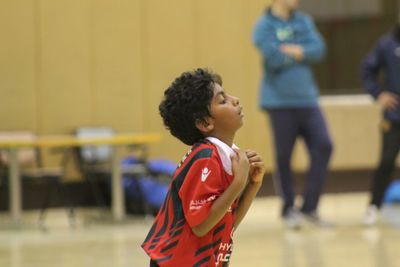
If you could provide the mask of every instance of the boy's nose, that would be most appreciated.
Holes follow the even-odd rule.
[[[240,101],[238,97],[233,97],[233,102],[235,105],[239,105],[240,103]]]

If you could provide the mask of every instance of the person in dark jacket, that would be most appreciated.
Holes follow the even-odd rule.
[[[381,37],[377,43],[364,60],[361,67],[361,73],[363,84],[365,89],[379,104],[383,110],[383,119],[381,124],[382,142],[381,154],[379,164],[374,174],[371,185],[370,192],[371,197],[368,209],[363,220],[363,224],[370,226],[376,224],[379,219],[379,210],[382,204],[384,194],[391,181],[391,176],[400,147],[400,55],[400,16],[399,20],[395,26],[393,31]],[[384,81],[380,83],[379,76],[381,72],[384,74]]]
[[[299,0],[273,0],[271,5],[257,22],[253,34],[253,42],[261,54],[263,66],[263,76],[261,82],[259,102],[262,109],[268,113],[274,138],[276,163],[276,184],[283,201],[281,215],[287,226],[291,228],[300,228],[304,218],[318,226],[332,225],[320,218],[317,210],[320,197],[333,147],[326,123],[318,104],[318,88],[311,69],[311,65],[321,60],[325,53],[325,44],[311,17],[297,10]],[[294,181],[290,164],[293,148],[298,138],[304,138],[310,158],[310,168],[303,195],[303,203],[299,210],[295,205]]]

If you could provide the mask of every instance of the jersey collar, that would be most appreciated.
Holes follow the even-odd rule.
[[[225,143],[218,139],[214,137],[207,137],[206,139],[216,146],[217,150],[222,162],[224,170],[230,175],[232,175],[232,164],[230,156],[235,154],[234,148],[238,148],[234,143],[231,148]]]

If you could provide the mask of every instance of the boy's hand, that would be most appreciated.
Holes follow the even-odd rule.
[[[264,163],[260,155],[256,152],[251,150],[246,150],[246,155],[249,161],[250,165],[249,174],[250,178],[250,182],[255,183],[261,183],[263,179],[265,172],[265,168]]]
[[[242,151],[239,149],[234,149],[236,153],[236,154],[231,156],[232,166],[232,170],[234,178],[234,182],[240,183],[238,184],[243,187],[246,185],[250,166],[249,160],[246,154],[246,152]]]

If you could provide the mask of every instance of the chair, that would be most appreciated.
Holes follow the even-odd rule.
[[[109,189],[112,173],[112,160],[114,149],[112,145],[84,145],[76,149],[76,156],[79,170],[90,187],[97,205],[100,209],[110,205],[111,194]],[[83,127],[76,129],[75,134],[76,138],[106,138],[115,136],[115,131],[109,127]],[[132,166],[121,165],[121,172],[123,176],[128,176],[135,179],[141,175],[147,173],[147,170],[143,160]]]
[[[47,168],[43,167],[42,160],[41,150],[37,148],[20,148],[17,155],[19,165],[21,169],[20,173],[22,181],[26,181],[28,180],[45,184],[46,188],[45,193],[42,199],[39,218],[38,222],[40,227],[44,227],[45,218],[45,214],[50,202],[53,193],[57,190],[61,196],[65,197],[61,181],[64,176],[64,167],[66,159],[66,155],[62,157],[61,167],[57,168]],[[28,131],[23,131],[13,132],[0,132],[0,140],[5,141],[16,141],[14,140],[23,141],[32,141],[36,139],[36,135]],[[7,187],[8,179],[9,156],[7,150],[2,150],[0,153],[0,185],[4,185],[4,189]],[[74,211],[71,203],[69,203],[68,215],[71,225],[74,223]]]
[[[95,146],[89,145],[76,148],[76,152],[78,167],[79,170],[82,174],[89,186],[91,190],[97,205],[101,207],[107,206],[109,197],[109,193],[105,191],[106,186],[105,183],[109,181],[111,176],[110,165],[113,149],[110,145],[97,145]],[[100,127],[96,128],[88,127],[84,127],[76,129],[75,134],[77,138],[85,138],[108,137],[114,136],[114,132],[112,128]]]

